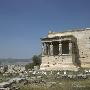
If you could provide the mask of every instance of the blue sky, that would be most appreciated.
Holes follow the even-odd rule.
[[[40,38],[47,35],[48,31],[64,31],[69,29],[78,28],[83,28],[90,27],[90,0],[0,0],[0,58],[30,58],[35,54],[39,54],[41,51],[41,45]]]

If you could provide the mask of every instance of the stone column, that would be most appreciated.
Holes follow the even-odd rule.
[[[44,54],[44,43],[42,43],[42,57]]]
[[[62,45],[60,41],[59,43],[59,55],[63,54],[62,53]]]
[[[45,42],[44,45],[45,43],[44,48],[44,55],[47,55],[47,44]]]
[[[70,40],[69,45],[69,54],[72,54],[72,42]]]
[[[50,44],[46,43],[46,55],[49,55],[49,45]]]
[[[50,46],[48,42],[48,55],[50,55]]]
[[[50,47],[50,55],[53,55],[53,46],[51,42]]]

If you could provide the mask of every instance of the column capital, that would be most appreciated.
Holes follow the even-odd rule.
[[[59,39],[60,44],[62,40],[63,39]]]

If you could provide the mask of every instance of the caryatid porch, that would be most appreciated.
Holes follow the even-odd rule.
[[[58,69],[63,66],[64,68],[64,65],[68,65],[66,66],[70,65],[74,65],[75,63],[75,44],[76,40],[73,36],[69,35],[69,36],[53,37],[54,38],[43,38],[41,39],[42,43],[42,63],[40,68],[43,69],[47,69],[45,70],[50,69],[52,70],[53,69],[59,68]]]
[[[49,38],[45,38],[41,39],[42,41],[42,56],[49,55],[60,55],[69,54],[69,55],[74,53],[73,47],[76,47],[74,46],[75,44],[75,38],[71,36],[66,36],[68,37],[63,36],[61,37],[57,37]]]

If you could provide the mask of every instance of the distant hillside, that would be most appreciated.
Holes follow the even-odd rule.
[[[0,63],[3,64],[22,64],[31,63],[33,61],[30,59],[16,59],[12,58],[9,58],[5,59],[0,59]]]

